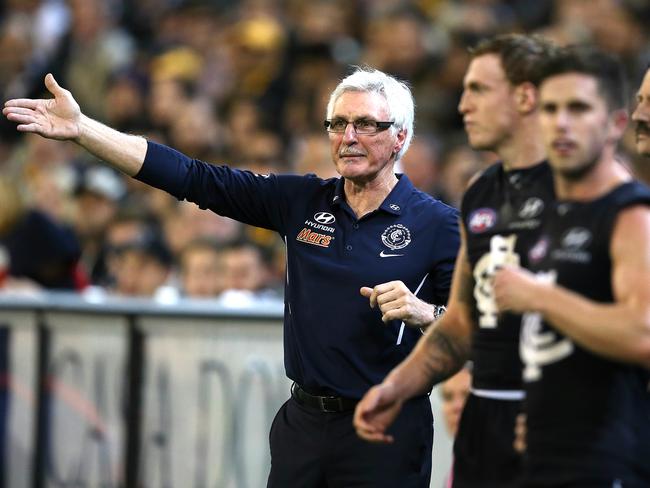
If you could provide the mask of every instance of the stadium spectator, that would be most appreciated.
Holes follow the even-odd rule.
[[[28,280],[43,288],[65,290],[82,290],[88,283],[88,279],[79,266],[81,251],[79,243],[72,229],[56,222],[46,214],[27,206],[15,183],[0,176],[0,247],[3,251],[4,260],[8,260],[8,273],[10,277]]]
[[[181,252],[179,261],[180,267],[180,283],[182,296],[193,298],[215,298],[225,290],[223,265],[222,248],[212,240],[206,239],[197,239],[190,242]]]
[[[172,268],[172,255],[160,234],[150,229],[146,230],[136,237],[116,246],[112,250],[112,260],[111,267],[114,279],[113,284],[109,289],[110,293],[125,296],[157,298],[157,294],[161,293],[163,288],[168,282]]]
[[[266,288],[269,280],[269,272],[260,249],[252,244],[245,242],[236,242],[224,247],[222,251],[222,268],[224,289],[229,290],[234,290],[258,292]]]

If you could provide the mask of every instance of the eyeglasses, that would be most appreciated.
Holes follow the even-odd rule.
[[[345,133],[348,124],[352,124],[354,129],[357,134],[362,134],[366,135],[373,134],[386,130],[395,123],[392,121],[377,121],[363,118],[350,121],[342,118],[337,118],[329,120],[324,120],[324,126],[329,133]]]

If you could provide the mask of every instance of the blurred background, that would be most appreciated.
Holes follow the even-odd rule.
[[[278,235],[207,212],[103,167],[74,145],[17,133],[15,125],[0,117],[0,486],[263,486],[268,467],[268,426],[279,404],[289,396],[282,365],[281,330],[284,247]],[[400,167],[418,188],[456,207],[469,178],[496,160],[494,155],[469,149],[457,109],[469,48],[485,37],[508,32],[540,33],[560,43],[592,42],[624,59],[630,82],[630,103],[650,60],[650,2],[646,0],[121,0],[0,0],[0,99],[44,96],[43,78],[49,71],[74,95],[86,114],[118,129],[173,146],[193,157],[263,173],[315,173],[324,178],[335,176],[323,123],[329,91],[356,65],[369,65],[408,81],[416,98],[416,136]],[[446,398],[453,399],[452,417],[461,409],[467,384],[455,392],[431,396],[437,424],[433,487],[442,486],[449,470],[452,430],[442,429]],[[650,181],[650,164],[636,158],[630,130],[618,154],[643,180]],[[74,292],[81,301],[12,301],[13,292],[44,291]],[[199,299],[208,308],[188,309],[183,298]],[[138,300],[126,305],[113,299]]]
[[[493,154],[473,152],[467,145],[457,107],[468,59],[467,48],[486,36],[507,32],[539,32],[561,43],[589,41],[619,55],[626,63],[633,93],[650,59],[650,1],[639,0],[313,0],[0,0],[0,98],[43,97],[43,76],[49,71],[74,94],[85,113],[118,129],[166,143],[196,158],[265,173],[315,173],[323,177],[335,176],[322,123],[328,93],[353,65],[370,65],[410,82],[417,105],[415,139],[401,167],[419,188],[456,207],[468,178],[494,160]],[[37,136],[17,134],[13,123],[0,119],[0,278],[6,289],[97,289],[122,296],[217,297],[228,300],[255,299],[257,295],[281,295],[284,261],[282,244],[276,234],[252,228],[198,209],[99,166],[73,144],[48,141]],[[637,160],[628,136],[620,154],[644,179],[650,180],[650,165]]]

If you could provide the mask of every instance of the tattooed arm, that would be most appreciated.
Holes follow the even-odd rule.
[[[447,312],[430,327],[411,353],[402,363],[392,370],[382,383],[370,389],[357,406],[354,417],[354,424],[359,436],[371,442],[393,442],[392,437],[384,433],[398,414],[404,401],[429,391],[432,386],[456,373],[469,358],[473,326],[471,315],[471,309],[473,302],[473,278],[466,252],[465,235],[461,225],[461,245],[456,262]]]

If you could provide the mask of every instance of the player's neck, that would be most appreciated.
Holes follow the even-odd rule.
[[[632,179],[633,178],[629,170],[622,164],[614,159],[613,154],[608,154],[603,156],[599,162],[595,164],[593,168],[579,179],[568,178],[560,174],[555,174],[555,189],[558,200],[579,201],[586,202],[594,200],[608,193],[618,186]]]
[[[513,130],[511,137],[498,148],[497,153],[503,164],[506,171],[531,167],[545,159],[545,150],[540,135],[539,126],[536,120],[522,121],[521,125],[518,130]]]

